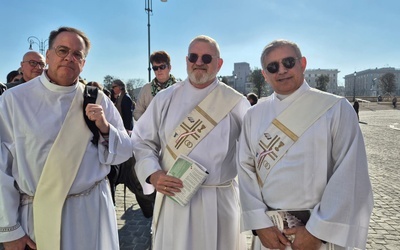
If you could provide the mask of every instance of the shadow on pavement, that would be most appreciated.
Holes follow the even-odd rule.
[[[150,232],[151,218],[146,218],[144,217],[140,208],[136,209],[131,206],[124,212],[122,214],[120,218],[117,218],[119,225],[121,220],[124,220],[123,226],[119,228],[118,232],[119,236],[120,248],[122,250],[151,250],[151,234]]]

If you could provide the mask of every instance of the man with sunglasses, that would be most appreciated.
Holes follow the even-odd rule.
[[[19,81],[15,82],[11,82],[6,84],[8,89],[29,81],[34,78],[41,75],[44,69],[46,62],[45,64],[45,59],[43,55],[35,51],[28,51],[23,57],[23,59],[20,64],[21,65],[21,69],[22,77]]]
[[[155,77],[151,82],[146,84],[142,87],[137,100],[134,112],[133,113],[135,120],[138,120],[143,114],[146,110],[155,95],[160,91],[174,84],[176,81],[175,77],[170,73],[171,69],[170,56],[166,51],[154,51],[150,56],[150,60]]]
[[[351,104],[344,98],[310,88],[304,78],[304,73],[307,61],[296,44],[286,40],[276,40],[267,45],[261,55],[262,72],[267,83],[272,86],[274,93],[248,111],[243,121],[243,128],[239,143],[239,178],[244,230],[252,230],[257,235],[253,249],[333,249],[357,248],[365,250],[370,216],[373,205],[372,191],[369,177],[365,147],[362,134],[358,124],[358,120]],[[268,215],[279,210],[304,210],[303,214],[308,215],[310,219],[304,218],[298,226],[286,229],[281,233]],[[288,212],[294,214],[298,212]]]
[[[49,48],[46,53],[47,69],[39,76],[15,88],[6,91],[0,99],[0,240],[6,249],[119,249],[117,226],[115,213],[109,185],[106,177],[110,170],[110,166],[126,161],[132,154],[131,140],[125,129],[120,115],[111,100],[98,91],[96,103],[87,103],[84,98],[85,86],[79,80],[79,76],[83,69],[90,47],[90,41],[82,31],[69,27],[61,27],[49,34]],[[91,132],[85,122],[85,117],[94,123],[98,130]],[[90,97],[90,92],[86,92],[85,96]]]
[[[236,165],[236,144],[240,131],[242,118],[250,105],[244,96],[218,80],[216,76],[223,63],[218,46],[215,40],[207,36],[198,36],[191,41],[186,59],[188,78],[184,81],[177,83],[156,95],[147,110],[139,120],[133,130],[134,151],[137,162],[136,166],[138,177],[146,193],[157,191],[152,225],[153,233],[153,250],[219,249],[246,249],[245,238],[240,232],[240,210],[237,189],[237,184],[234,180],[237,174]],[[173,164],[178,155],[184,155],[204,166],[209,174],[206,180],[193,196],[186,206],[182,206],[168,197],[180,193],[183,186],[190,186],[179,179],[166,174]]]

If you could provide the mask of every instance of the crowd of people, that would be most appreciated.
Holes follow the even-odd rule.
[[[252,249],[365,249],[373,201],[365,147],[357,116],[351,104],[344,98],[311,88],[303,77],[307,62],[296,43],[286,40],[275,40],[266,45],[261,54],[262,75],[275,92],[260,102],[254,93],[244,95],[218,80],[217,75],[223,64],[219,45],[213,38],[203,35],[197,36],[188,44],[186,60],[187,79],[177,82],[171,71],[171,57],[166,51],[156,51],[149,57],[156,78],[143,86],[135,103],[126,91],[126,83],[115,78],[109,91],[97,82],[87,82],[79,78],[92,44],[85,33],[73,27],[61,27],[50,32],[48,49],[45,56],[31,50],[24,55],[19,69],[11,72],[7,78],[8,83],[0,86],[0,181],[0,241],[6,250],[17,249],[63,250],[82,249],[119,249],[117,222],[114,206],[115,186],[113,168],[134,159],[134,169],[145,195],[155,194],[155,200],[151,202],[152,230],[152,250],[247,249],[245,231],[253,231]],[[208,176],[184,207],[168,197],[177,195],[190,187],[190,183],[167,173],[181,155],[205,168]],[[309,216],[302,223],[280,229],[269,212],[296,214],[296,210],[309,211]],[[94,87],[96,95],[87,88]]]

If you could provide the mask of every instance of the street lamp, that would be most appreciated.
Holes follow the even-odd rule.
[[[48,48],[48,39],[45,40],[37,38],[36,36],[31,36],[27,39],[30,45],[29,47],[29,51],[30,50],[34,49],[32,47],[33,44],[37,44],[39,46],[39,50],[42,55],[44,55],[46,48],[47,46]]]
[[[150,53],[150,15],[152,12],[152,0],[145,0],[145,12],[147,13],[148,17],[148,25],[147,23],[148,29],[148,75],[149,83],[151,80],[151,70]],[[167,2],[167,0],[161,0],[161,2]]]
[[[237,76],[238,75],[234,74],[234,89],[237,90],[236,87],[236,82]]]
[[[353,91],[353,102],[355,102],[355,97],[356,91],[355,87],[356,81],[356,71],[354,72],[354,76]]]

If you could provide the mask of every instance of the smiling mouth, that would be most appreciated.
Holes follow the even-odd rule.
[[[276,81],[280,82],[288,80],[292,78],[293,77],[288,77],[286,78],[279,79]]]

